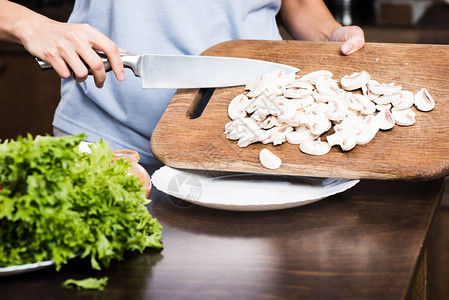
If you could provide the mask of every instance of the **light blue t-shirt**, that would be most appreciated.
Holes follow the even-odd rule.
[[[96,28],[116,43],[118,47],[133,53],[166,54],[184,54],[197,55],[213,45],[229,40],[246,39],[281,40],[275,19],[282,0],[127,0],[108,1],[100,0],[80,0],[75,3],[69,22],[78,23],[87,23]],[[82,83],[77,83],[72,79],[62,80],[61,100],[55,114],[53,126],[71,134],[83,132],[88,136],[88,141],[97,141],[101,138],[108,142],[111,149],[129,148],[138,151],[141,157],[141,164],[157,163],[150,150],[150,140],[152,132],[176,90],[142,90],[141,79],[135,77],[130,69],[125,69],[125,82],[119,82],[110,71],[102,89],[96,88],[92,76]]]

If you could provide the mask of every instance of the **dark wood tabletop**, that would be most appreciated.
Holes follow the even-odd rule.
[[[442,180],[424,182],[363,181],[348,191],[305,206],[284,210],[260,212],[243,212],[215,210],[189,204],[170,197],[153,188],[150,198],[149,210],[163,225],[164,248],[161,252],[149,250],[141,254],[129,253],[123,261],[111,263],[109,268],[99,271],[92,271],[88,261],[74,258],[58,272],[51,268],[20,275],[0,277],[0,299],[206,299],[404,299],[409,298],[416,280],[420,259],[424,254],[426,239],[443,187]],[[109,276],[108,285],[104,291],[87,291],[67,290],[60,287],[61,283],[68,278],[80,279]]]

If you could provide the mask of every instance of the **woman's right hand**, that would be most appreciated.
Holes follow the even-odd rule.
[[[83,61],[89,66],[94,77],[95,83],[98,88],[102,87],[106,78],[106,74],[103,62],[95,50],[103,51],[107,55],[116,78],[122,82],[125,78],[123,64],[120,57],[120,52],[116,44],[98,30],[87,24],[65,23],[55,21],[41,15],[36,14],[31,18],[24,19],[16,23],[16,35],[28,52],[52,65],[55,71],[63,78],[74,77],[76,81],[80,82],[86,79],[88,74],[88,70]]]

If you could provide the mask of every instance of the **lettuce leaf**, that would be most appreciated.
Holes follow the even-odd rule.
[[[67,280],[63,282],[62,287],[70,289],[75,288],[79,290],[82,289],[87,289],[98,290],[102,291],[106,287],[108,279],[108,277],[104,277],[102,278],[88,278],[81,280],[67,279]]]
[[[92,267],[96,269],[109,265],[111,259],[122,259],[124,252],[136,250],[141,252],[148,247],[162,249],[161,236],[162,228],[158,221],[150,215],[146,207],[147,201],[139,179],[134,176],[127,176],[130,166],[121,159],[113,163],[113,154],[105,141],[96,142],[91,154],[78,152],[79,143],[86,138],[84,134],[63,137],[39,136],[34,138],[30,135],[0,143],[0,224],[0,267],[52,260],[58,269],[70,258],[79,255],[90,258]]]

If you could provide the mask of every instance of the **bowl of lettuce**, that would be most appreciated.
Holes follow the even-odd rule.
[[[63,137],[38,136],[34,138],[30,135],[0,143],[0,268],[51,261],[55,264],[57,270],[71,258],[77,256],[90,259],[92,268],[97,269],[108,266],[112,259],[120,260],[127,251],[143,251],[147,248],[162,249],[161,224],[147,211],[145,193],[139,178],[128,174],[131,165],[122,160],[113,161],[113,154],[105,141],[95,142],[91,149],[91,153],[81,153],[78,149],[80,143],[87,137],[83,134]]]

